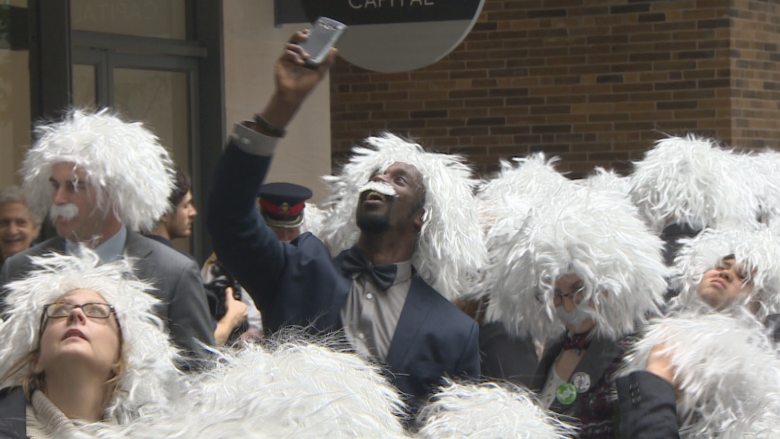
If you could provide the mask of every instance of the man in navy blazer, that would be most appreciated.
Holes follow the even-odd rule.
[[[444,377],[479,376],[478,325],[427,283],[418,272],[419,239],[425,219],[426,187],[420,170],[410,164],[396,162],[371,177],[371,189],[360,192],[356,221],[361,230],[357,245],[333,258],[328,247],[311,233],[305,233],[289,243],[280,242],[255,207],[256,197],[269,169],[274,149],[286,126],[311,90],[316,86],[334,60],[336,49],[318,70],[305,69],[302,62],[309,55],[296,43],[305,40],[307,34],[297,33],[276,65],[276,91],[263,112],[252,121],[237,124],[217,169],[207,208],[207,224],[218,257],[250,294],[261,311],[266,330],[273,332],[287,325],[305,326],[313,333],[329,333],[344,330],[348,340],[357,353],[388,367],[392,382],[410,398],[412,406],[419,404]],[[376,313],[367,316],[367,307]]]

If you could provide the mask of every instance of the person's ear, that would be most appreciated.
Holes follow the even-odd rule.
[[[424,222],[423,219],[425,212],[424,208],[420,208],[415,214],[413,223],[414,225],[414,229],[416,233],[420,233],[422,227]]]

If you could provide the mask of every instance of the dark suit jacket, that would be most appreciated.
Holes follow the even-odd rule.
[[[212,325],[206,301],[206,296],[198,268],[195,263],[171,248],[128,230],[125,248],[126,255],[137,259],[135,266],[135,273],[138,278],[152,283],[156,289],[150,292],[162,301],[154,311],[167,325],[175,345],[181,349],[202,356],[206,353],[196,340],[209,345],[214,345]],[[4,286],[9,282],[23,277],[33,268],[27,256],[38,256],[53,252],[65,253],[65,240],[61,238],[52,238],[8,259],[0,272],[0,313],[5,313]]]
[[[622,439],[679,439],[679,435],[674,390],[671,384],[663,379],[649,372],[637,371],[616,380],[616,384],[621,414],[620,431]]]
[[[534,343],[529,338],[512,338],[502,323],[496,322],[483,324],[480,328],[479,344],[481,356],[481,367],[482,375],[489,379],[505,380],[528,387],[532,385],[535,378],[539,361]]]
[[[21,387],[10,387],[8,388],[0,389],[0,438],[7,439],[26,439],[26,407],[27,401],[25,396]]]
[[[271,157],[249,155],[230,143],[218,166],[208,203],[207,224],[218,257],[227,269],[251,295],[262,314],[264,325],[271,332],[287,325],[310,326],[309,331],[326,333],[343,329],[340,314],[352,286],[352,277],[340,269],[344,253],[332,259],[328,248],[312,234],[306,233],[288,243],[280,243],[271,229],[266,226],[255,206],[257,194],[270,165]],[[414,276],[386,359],[394,383],[401,391],[423,399],[444,375],[455,376],[460,375],[479,376],[478,325],[427,284],[418,276]]]
[[[583,393],[578,393],[576,398],[571,404],[565,405],[555,400],[549,410],[579,419],[580,429],[579,438],[611,438],[616,437],[615,431],[617,427],[614,421],[619,413],[617,404],[614,398],[613,376],[622,364],[622,357],[634,338],[629,337],[617,342],[595,338],[572,373],[572,377],[579,372],[584,372],[590,377],[591,387]],[[545,348],[545,351],[537,369],[535,378],[530,388],[535,391],[540,391],[544,386],[549,372],[555,360],[563,349],[565,339],[561,338]]]

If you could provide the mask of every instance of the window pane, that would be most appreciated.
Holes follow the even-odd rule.
[[[121,115],[129,120],[140,121],[155,134],[159,137],[162,145],[167,148],[176,164],[181,168],[191,173],[190,163],[189,112],[188,82],[186,73],[165,71],[115,68],[113,72],[114,84],[114,107]],[[182,239],[173,240],[174,246],[180,250],[190,252],[190,241]]]
[[[91,65],[73,65],[73,104],[75,108],[94,109],[97,107],[95,66]]]
[[[71,18],[73,30],[88,31],[160,38],[186,40],[186,0],[71,0]]]
[[[14,46],[19,42],[26,41],[25,27],[11,21],[13,17],[18,19],[19,15],[12,13],[12,6],[18,12],[20,8],[26,8],[27,2],[23,0],[17,0],[5,5],[0,5],[0,158],[0,188],[20,182],[17,170],[31,140],[29,63],[29,53],[26,47]]]

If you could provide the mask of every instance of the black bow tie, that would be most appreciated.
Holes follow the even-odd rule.
[[[397,272],[397,264],[381,264],[373,266],[363,252],[356,247],[352,247],[347,253],[342,263],[342,270],[347,273],[367,273],[372,277],[376,286],[383,291],[386,291],[394,282]]]

